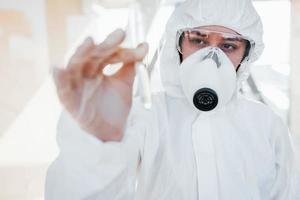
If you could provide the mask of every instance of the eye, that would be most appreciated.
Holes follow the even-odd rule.
[[[205,45],[207,42],[204,40],[200,38],[190,38],[190,40],[189,40],[191,44],[199,46]]]
[[[226,51],[233,51],[237,49],[237,46],[233,44],[226,43],[222,45],[222,49]]]

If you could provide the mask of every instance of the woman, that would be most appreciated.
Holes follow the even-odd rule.
[[[188,0],[176,8],[166,27],[166,39],[161,58],[161,77],[165,92],[153,95],[153,104],[151,110],[145,110],[138,99],[132,100],[132,87],[135,74],[134,63],[143,59],[147,51],[147,44],[141,44],[135,49],[123,49],[119,47],[125,36],[121,30],[114,31],[103,43],[97,45],[89,38],[80,46],[64,70],[56,70],[55,77],[59,97],[66,110],[62,115],[58,128],[58,143],[60,147],[60,155],[49,169],[46,188],[46,199],[119,199],[218,200],[239,200],[243,199],[282,200],[294,199],[291,192],[292,184],[293,152],[288,131],[279,118],[265,105],[245,99],[237,93],[241,84],[247,78],[249,64],[258,59],[263,49],[261,21],[250,0]],[[103,76],[102,69],[109,63],[124,62],[122,69],[112,76]]]

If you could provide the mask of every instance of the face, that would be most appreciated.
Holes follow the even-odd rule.
[[[237,69],[244,57],[245,52],[247,43],[246,40],[242,39],[240,35],[234,31],[230,29],[220,26],[204,26],[195,28],[200,31],[187,31],[182,34],[184,34],[182,38],[181,43],[180,52],[182,56],[182,60],[186,59],[190,55],[196,51],[202,48],[209,47],[207,46],[217,47],[224,51],[224,52],[229,58]]]

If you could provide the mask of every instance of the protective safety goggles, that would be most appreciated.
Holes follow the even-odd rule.
[[[190,53],[196,52],[196,51],[210,46],[214,46],[220,48],[223,52],[229,56],[236,56],[234,55],[240,56],[242,51],[243,57],[243,61],[248,60],[255,46],[255,42],[252,39],[236,34],[208,30],[204,28],[185,28],[177,31],[176,40],[176,47],[178,51],[182,54],[186,51]]]

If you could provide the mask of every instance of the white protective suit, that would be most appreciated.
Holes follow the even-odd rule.
[[[153,105],[151,110],[145,110],[138,99],[134,102],[128,121],[124,137],[121,142],[103,142],[83,131],[73,119],[65,111],[62,115],[57,129],[58,133],[57,138],[61,153],[48,170],[46,186],[46,200],[159,200],[296,200],[291,193],[292,183],[293,151],[288,130],[279,118],[265,105],[248,100],[236,94],[225,108],[216,112],[201,113],[189,104],[187,98],[183,95],[178,75],[179,57],[175,45],[176,31],[181,28],[208,25],[221,25],[232,29],[245,36],[252,38],[256,43],[255,51],[249,61],[255,61],[260,55],[263,49],[261,21],[250,0],[188,0],[176,8],[167,25],[166,30],[167,41],[164,47],[161,63],[161,74],[165,92],[153,95]],[[238,85],[248,77],[248,62],[238,70]]]

